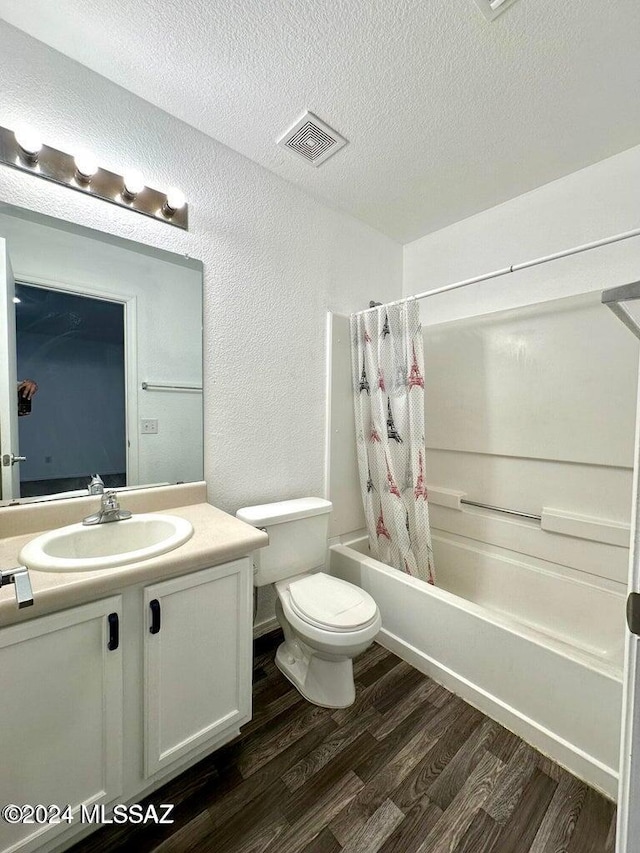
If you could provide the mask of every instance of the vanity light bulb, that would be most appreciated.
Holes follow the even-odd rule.
[[[37,132],[29,125],[23,124],[18,126],[15,132],[15,137],[19,146],[27,157],[35,161],[42,147],[42,142]]]
[[[137,195],[144,189],[145,185],[144,177],[140,171],[132,169],[125,172],[123,177],[124,193],[128,198],[133,198]]]
[[[167,211],[171,214],[183,207],[186,203],[186,199],[183,193],[177,188],[171,188],[167,193],[167,198],[165,204]]]
[[[75,163],[78,175],[83,179],[90,180],[95,175],[99,168],[96,157],[91,152],[81,152],[75,156]]]

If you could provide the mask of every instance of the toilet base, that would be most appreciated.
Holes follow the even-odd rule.
[[[308,701],[321,707],[332,708],[344,708],[352,705],[355,700],[355,688],[351,658],[339,660],[325,660],[312,653],[302,649],[299,643],[295,644],[295,654],[291,653],[286,641],[277,648],[275,664],[282,673]]]

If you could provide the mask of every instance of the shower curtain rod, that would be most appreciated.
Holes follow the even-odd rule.
[[[636,338],[640,339],[640,326],[638,322],[635,318],[622,303],[628,301],[636,300],[640,299],[640,281],[608,289],[602,292],[601,299],[602,303],[608,307],[627,327],[634,334]]]
[[[421,299],[432,296],[505,275],[562,258],[634,237],[640,236],[640,228],[632,230],[548,255],[524,262],[511,265],[482,275],[467,279],[448,285],[390,302],[374,306],[354,313],[360,314],[375,310],[379,307],[385,308],[404,303],[408,301]]]

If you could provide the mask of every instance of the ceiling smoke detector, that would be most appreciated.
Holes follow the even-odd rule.
[[[326,160],[347,144],[347,140],[310,112],[306,112],[278,141],[278,145],[294,152],[316,167]]]
[[[475,0],[476,3],[485,17],[491,21],[493,20],[517,0]]]

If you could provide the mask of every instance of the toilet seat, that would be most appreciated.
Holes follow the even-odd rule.
[[[292,611],[305,623],[321,629],[339,633],[357,631],[372,625],[379,617],[376,602],[367,592],[352,584],[321,572],[297,579],[288,584],[289,602]]]

